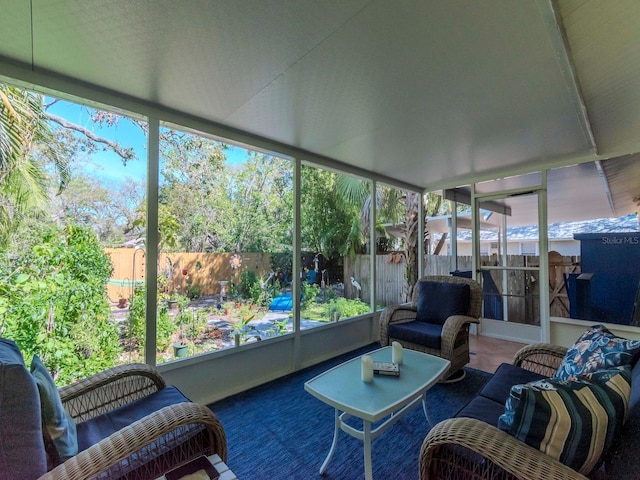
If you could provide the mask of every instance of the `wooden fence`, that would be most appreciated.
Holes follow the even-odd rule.
[[[539,318],[538,300],[539,296],[539,277],[537,272],[525,271],[508,271],[504,276],[506,280],[506,288],[501,288],[503,281],[503,271],[491,271],[484,274],[485,305],[492,299],[497,303],[501,303],[498,297],[505,296],[509,298],[506,315],[509,320],[524,323],[536,323]],[[376,269],[377,273],[376,286],[378,304],[384,306],[405,302],[405,261],[402,253],[393,254],[376,255]],[[579,257],[553,255],[549,255],[549,290],[550,312],[552,316],[569,317],[569,303],[564,278],[564,274],[579,273]],[[360,255],[352,260],[345,257],[345,296],[352,299],[358,294],[348,280],[352,273],[362,287],[360,298],[367,303],[370,298],[369,286],[370,272],[369,255]],[[425,275],[450,275],[453,269],[451,257],[442,255],[426,255],[425,260]],[[507,266],[539,266],[539,256],[508,255]],[[459,256],[456,270],[469,272],[472,268],[472,256]],[[497,265],[499,259],[495,255],[481,257],[481,265]],[[500,319],[505,314],[497,307],[492,310]],[[487,296],[492,287],[496,289],[492,297]]]
[[[199,286],[201,295],[212,295],[220,293],[220,280],[239,282],[241,273],[244,269],[252,269],[262,278],[270,273],[270,255],[266,253],[243,253],[241,265],[235,269],[231,267],[232,253],[181,253],[160,254],[158,264],[158,273],[170,279],[167,288],[168,292],[186,292],[190,286]],[[138,250],[130,248],[104,249],[110,257],[114,268],[108,286],[107,292],[111,301],[116,301],[120,298],[129,298],[133,291],[133,284],[144,284],[145,280],[146,256],[144,250]]]
[[[264,279],[270,272],[270,255],[265,253],[243,253],[241,266],[235,269],[231,267],[232,253],[173,253],[160,255],[157,272],[169,279],[168,292],[187,292],[190,286],[199,286],[201,295],[214,295],[220,293],[220,280],[239,282],[242,270],[251,269]],[[539,317],[539,283],[537,273],[528,271],[490,271],[483,278],[485,294],[485,315],[489,301],[502,304],[498,297],[505,296],[509,298],[506,314],[511,322],[535,323]],[[108,296],[113,302],[121,298],[129,298],[133,291],[134,284],[144,284],[146,261],[144,249],[118,248],[105,250],[112,260],[114,268],[108,287]],[[381,306],[403,303],[406,297],[405,260],[403,253],[395,253],[375,255],[377,303]],[[569,303],[564,278],[565,274],[579,273],[579,257],[565,257],[550,254],[549,277],[550,312],[552,316],[569,317]],[[344,297],[349,298],[359,298],[365,302],[370,302],[370,288],[371,268],[369,255],[358,255],[353,259],[344,257]],[[450,255],[426,255],[425,260],[425,275],[449,275],[453,269]],[[539,256],[508,255],[507,266],[539,266]],[[459,256],[457,270],[466,271],[473,269],[471,256]],[[482,265],[497,265],[497,256],[481,256]],[[492,313],[501,319],[504,314],[500,307],[494,305]],[[351,276],[362,288],[357,289],[351,281]],[[501,287],[505,278],[506,288]]]

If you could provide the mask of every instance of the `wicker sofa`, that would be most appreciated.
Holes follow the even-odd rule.
[[[582,479],[591,478],[598,479],[637,480],[640,476],[640,457],[637,453],[640,448],[640,362],[636,363],[631,372],[631,391],[628,416],[621,435],[603,456],[604,462],[587,477],[497,428],[498,418],[505,410],[505,402],[512,385],[530,382],[553,376],[567,352],[567,348],[548,344],[535,344],[524,347],[514,357],[513,364],[502,364],[476,397],[451,419],[443,421],[432,428],[422,444],[419,463],[420,479],[500,479],[541,480]]]
[[[167,386],[155,368],[142,364],[133,364],[116,367],[59,389],[60,398],[67,413],[73,418],[77,433],[78,453],[57,466],[51,464],[50,438],[44,434],[39,391],[33,376],[25,366],[22,355],[13,341],[0,338],[0,478],[7,480],[54,479],[154,479],[167,471],[198,456],[217,454],[226,462],[227,452],[225,432],[215,415],[206,407],[192,403],[175,387]]]

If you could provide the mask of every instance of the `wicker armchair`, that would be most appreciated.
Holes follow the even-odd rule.
[[[383,310],[380,320],[380,342],[383,347],[389,345],[394,341],[400,342],[403,347],[442,357],[452,362],[449,369],[443,378],[451,380],[460,380],[464,377],[462,368],[470,361],[469,354],[469,324],[478,323],[481,313],[483,294],[482,288],[478,282],[468,278],[452,276],[438,276],[425,276],[419,281],[427,281],[469,285],[470,289],[469,305],[467,315],[453,315],[447,318],[442,328],[441,335],[441,345],[439,349],[431,348],[425,345],[390,336],[388,330],[390,325],[395,324],[412,322],[416,321],[419,291],[418,284],[414,289],[411,303],[389,306]]]
[[[154,479],[167,471],[200,455],[210,455],[217,453],[225,462],[227,458],[226,437],[222,425],[208,407],[189,402],[182,402],[164,407],[118,431],[74,456],[41,477],[41,479],[76,479],[107,478]],[[165,382],[156,369],[144,364],[131,364],[113,368],[59,389],[63,404],[78,426],[95,417],[149,396],[165,388]]]
[[[525,480],[586,480],[586,477],[536,449],[529,446],[494,426],[476,419],[459,417],[442,421],[432,428],[422,444],[419,465],[420,480],[468,479],[472,480],[491,479],[510,480],[514,479]],[[514,357],[513,364],[549,377],[554,374],[566,352],[566,348],[548,344],[534,344],[523,348]]]

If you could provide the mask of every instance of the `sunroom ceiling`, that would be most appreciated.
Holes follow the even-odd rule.
[[[91,98],[91,87],[240,130],[283,145],[338,161],[417,188],[451,187],[542,168],[610,158],[604,172],[628,179],[640,166],[625,155],[640,153],[640,4],[635,0],[613,2],[562,0],[557,3],[547,0],[414,0],[234,0],[223,1],[125,0],[0,0],[0,75],[78,95],[77,87],[90,86],[82,95]],[[574,219],[590,217],[589,207],[608,208],[609,216],[623,215],[636,208],[632,199],[640,194],[640,186],[627,183],[618,191],[618,181],[609,182],[611,202],[601,188],[596,198],[575,179],[568,194],[556,201],[573,204]]]

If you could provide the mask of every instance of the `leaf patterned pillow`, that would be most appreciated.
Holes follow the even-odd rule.
[[[596,371],[624,365],[633,365],[640,353],[640,341],[623,338],[615,335],[603,325],[599,324],[588,329],[574,344],[567,352],[561,363],[559,368],[554,377],[559,379],[572,380]]]

